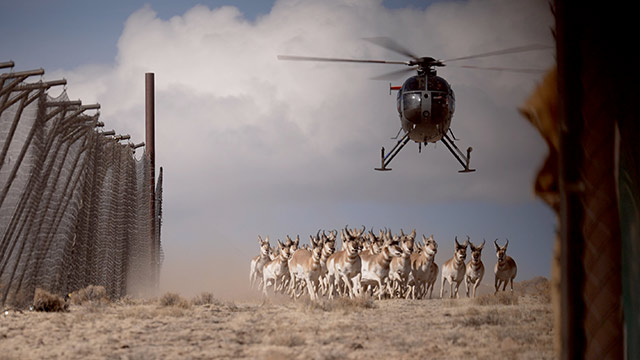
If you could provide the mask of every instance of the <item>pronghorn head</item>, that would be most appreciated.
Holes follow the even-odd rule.
[[[454,257],[455,257],[457,261],[464,261],[466,258],[466,251],[468,243],[468,240],[463,244],[462,245],[458,243],[457,236],[455,238],[455,246]]]
[[[483,243],[479,246],[475,246],[472,242],[469,242],[471,253],[472,261],[477,264],[481,261],[481,253],[486,241],[487,240],[483,239]]]
[[[263,241],[259,234],[258,237],[258,242],[260,246],[260,252],[262,256],[265,256],[269,255],[270,251],[269,239],[268,235]]]
[[[335,229],[331,231],[327,237],[328,241],[333,242],[335,242],[337,238],[337,234],[339,233]]]
[[[280,247],[280,255],[283,261],[284,260],[288,260],[291,256],[293,252],[294,251],[291,251],[290,247],[287,247],[284,246]]]
[[[335,241],[331,241],[329,240],[325,242],[322,248],[324,253],[328,255],[333,254],[335,251]]]
[[[397,257],[402,256],[403,252],[402,248],[401,243],[397,237],[396,237],[389,239],[390,238],[385,239],[384,246],[384,248],[388,249],[389,252],[392,256]]]
[[[354,239],[350,239],[345,243],[345,247],[348,254],[351,255],[358,253],[362,248],[358,241]]]
[[[426,238],[423,234],[423,242],[424,240],[423,250],[428,256],[435,255],[437,252],[437,244],[434,239],[433,234],[428,238]]]
[[[402,252],[407,256],[414,252],[414,238],[407,236],[402,239],[401,244],[400,242]]]
[[[322,247],[314,247],[312,251],[312,256],[313,260],[317,262],[318,261],[320,260],[322,251]]]
[[[506,253],[509,241],[506,238],[506,243],[504,247],[500,247],[497,243],[497,238],[494,242],[495,247],[496,251],[496,255],[499,263],[503,263],[505,261],[506,257]]]

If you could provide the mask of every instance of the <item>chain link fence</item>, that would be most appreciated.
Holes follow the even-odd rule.
[[[102,131],[98,113],[86,114],[87,110],[96,110],[100,105],[84,105],[79,101],[70,101],[65,91],[55,99],[48,94],[49,87],[66,84],[64,80],[49,82],[25,82],[28,77],[43,74],[42,70],[21,72],[5,72],[0,75],[0,301],[2,305],[25,306],[31,302],[37,287],[56,293],[64,294],[92,285],[103,285],[111,298],[147,292],[156,286],[162,255],[160,244],[160,230],[162,198],[162,170],[155,189],[150,188],[151,174],[150,162],[145,155],[136,160],[134,146],[111,132]],[[154,195],[157,212],[153,215],[149,204]]]

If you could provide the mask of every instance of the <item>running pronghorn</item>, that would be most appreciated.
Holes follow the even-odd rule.
[[[511,283],[510,284],[511,291],[513,291],[513,280],[516,276],[517,272],[517,266],[514,260],[510,256],[506,255],[506,253],[509,242],[507,238],[504,247],[500,247],[497,243],[497,238],[494,242],[496,251],[496,255],[498,260],[496,264],[494,269],[495,275],[495,293],[497,293],[501,285],[503,286],[503,292],[506,288],[507,282]]]
[[[420,298],[424,297],[429,289],[431,288],[430,299],[436,277],[437,279],[438,267],[434,261],[437,250],[437,244],[432,235],[427,239],[423,234],[423,240],[424,244],[421,247],[421,251],[413,253],[410,258],[411,262],[411,267],[412,283],[409,290],[412,299]]]
[[[260,255],[255,257],[251,260],[250,269],[250,287],[254,287],[257,281],[259,290],[261,286],[263,281],[263,268],[265,264],[271,260],[270,255],[270,250],[269,239],[268,235],[264,241],[258,234],[258,243],[260,246]]]
[[[442,268],[441,287],[440,297],[443,298],[445,281],[450,282],[450,298],[458,297],[458,290],[460,283],[464,280],[466,268],[465,264],[466,254],[466,250],[470,236],[467,236],[467,240],[463,245],[459,244],[455,236],[455,245],[454,256],[443,264]]]
[[[402,294],[407,290],[407,286],[411,272],[411,255],[414,251],[414,245],[416,233],[415,228],[410,235],[405,235],[401,229],[401,238],[400,243],[402,254],[398,257],[393,257],[390,264],[389,279],[392,283],[391,297],[399,296],[398,297],[408,296],[410,293]]]
[[[327,264],[327,282],[329,286],[328,290],[330,299],[334,298],[334,289],[339,288],[340,281],[343,281],[347,289],[350,298],[354,298],[360,287],[361,270],[362,262],[359,253],[361,249],[359,243],[355,238],[351,238],[348,233],[343,233],[343,247],[345,250],[338,251],[328,257]]]
[[[327,272],[327,268],[326,263],[329,257],[335,250],[335,241],[330,237],[323,236],[320,241],[310,235],[310,241],[312,250],[304,249],[298,249],[294,253],[289,261],[289,269],[291,276],[289,291],[292,297],[298,298],[301,294],[296,294],[297,288],[297,284],[296,280],[302,280],[301,288],[307,287],[312,300],[317,299],[320,285],[325,293],[327,286],[325,280]]]
[[[282,244],[278,239],[278,254],[276,258],[266,263],[263,269],[263,292],[265,296],[268,296],[267,289],[271,280],[273,282],[273,292],[279,291],[288,284],[290,274],[288,268],[288,260],[290,257],[290,248]]]
[[[312,250],[302,249],[296,250],[288,261],[288,266],[290,274],[290,278],[289,291],[292,297],[298,298],[300,295],[296,294],[296,281],[301,280],[306,284],[311,300],[315,300],[317,295],[316,292],[317,287],[321,270],[321,259],[322,247],[318,246],[318,244],[312,244]]]
[[[381,301],[384,292],[388,290],[388,283],[390,264],[393,257],[397,257],[402,255],[402,250],[400,246],[399,238],[387,236],[385,239],[384,245],[379,254],[372,255],[370,254],[362,254],[362,275],[361,279],[363,291],[370,287],[372,290],[376,285],[378,289],[377,291],[378,297]]]
[[[483,263],[481,259],[481,253],[486,241],[487,240],[483,239],[483,243],[479,246],[475,246],[472,242],[469,242],[471,253],[471,259],[466,266],[465,285],[467,297],[471,296],[470,295],[469,290],[473,284],[473,296],[475,299],[477,289],[483,278],[485,270]]]

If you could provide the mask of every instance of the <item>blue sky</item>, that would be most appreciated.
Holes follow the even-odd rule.
[[[388,83],[368,79],[394,69],[372,65],[289,63],[276,61],[276,54],[406,60],[361,38],[387,35],[420,54],[445,59],[534,43],[552,45],[552,17],[545,2],[530,0],[418,1],[280,0],[276,2],[260,1],[3,1],[0,22],[1,40],[0,61],[15,60],[16,71],[44,67],[47,80],[66,77],[69,98],[101,103],[101,120],[118,132],[131,134],[136,143],[144,139],[143,78],[146,71],[156,72],[157,164],[164,167],[165,204],[163,240],[166,257],[162,279],[163,288],[185,292],[231,292],[237,279],[226,280],[217,273],[238,273],[243,288],[250,257],[257,253],[256,235],[275,239],[298,234],[305,240],[319,229],[333,229],[349,225],[409,231],[415,227],[419,234],[434,235],[440,246],[436,260],[440,265],[451,256],[453,239],[470,235],[474,242],[510,239],[509,251],[519,264],[519,280],[549,274],[552,242],[556,227],[553,212],[533,196],[533,179],[546,153],[544,142],[517,111],[541,78],[534,75],[493,73],[450,67],[439,70],[456,91],[456,113],[452,125],[461,147],[474,146],[472,163],[478,172],[459,175],[457,163],[442,144],[417,150],[415,144],[408,145],[392,163],[393,172],[381,173],[371,170],[379,164],[380,146],[391,147],[399,127],[394,96],[388,96]],[[552,51],[477,60],[468,65],[547,68],[554,62]],[[482,255],[488,270],[496,263],[492,245]],[[490,269],[483,282],[492,283],[493,275]]]

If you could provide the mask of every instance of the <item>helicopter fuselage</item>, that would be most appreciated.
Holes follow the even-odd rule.
[[[397,108],[401,122],[402,128],[412,141],[421,143],[434,142],[440,141],[449,129],[455,108],[455,94],[446,80],[434,74],[425,73],[410,77],[403,84],[397,95]]]

